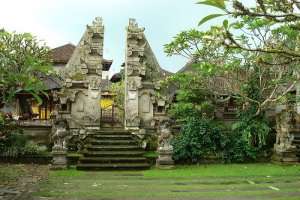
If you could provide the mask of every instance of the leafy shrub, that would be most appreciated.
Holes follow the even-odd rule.
[[[33,143],[28,142],[24,147],[23,152],[24,155],[38,155],[40,151],[39,146]]]
[[[250,161],[254,161],[256,158],[259,151],[259,149],[250,145],[248,139],[244,137],[241,133],[242,132],[228,132],[224,138],[226,138],[225,145],[223,152],[222,158],[224,162],[231,163],[240,163]]]
[[[174,148],[174,152],[173,156],[175,161],[182,161],[195,163],[200,161],[204,157],[214,155],[212,156],[217,156],[223,148],[223,143],[222,128],[215,122],[206,118],[191,117],[187,120],[182,129],[181,133],[174,138],[172,142]]]
[[[47,150],[43,149],[37,145],[29,142],[25,135],[23,133],[21,129],[17,128],[13,121],[5,119],[1,114],[0,117],[0,137],[0,155],[6,157],[18,157],[26,155],[34,155],[41,154]]]
[[[144,141],[146,142],[146,146],[145,150],[148,151],[156,151],[158,147],[158,139],[156,135],[146,135],[146,137]]]
[[[257,159],[258,155],[262,153],[273,145],[267,145],[266,140],[270,131],[268,124],[264,121],[253,119],[251,121],[239,121],[232,125],[232,129],[227,129],[213,120],[202,118],[190,117],[183,126],[181,133],[174,138],[172,143],[174,148],[174,152],[173,157],[175,161],[191,163],[196,163],[210,156],[214,156],[226,163],[238,163],[254,161]]]
[[[14,131],[9,134],[6,135],[6,138],[1,141],[1,155],[7,157],[17,157],[21,155],[23,151],[26,144],[26,140],[25,136],[21,133],[17,131]]]

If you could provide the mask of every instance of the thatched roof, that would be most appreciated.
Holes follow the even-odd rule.
[[[67,64],[67,63],[71,57],[76,47],[76,46],[70,43],[65,45],[57,47],[51,50],[52,63],[53,62],[55,64]]]
[[[39,76],[38,74],[39,79],[45,84],[46,88],[46,90],[54,90],[61,89],[61,84],[62,80],[61,80],[55,75],[46,75],[40,74]]]
[[[76,46],[70,43],[63,45],[55,48],[51,50],[51,56],[53,64],[61,64],[66,65],[70,59],[76,47]],[[103,67],[103,71],[109,71],[110,68],[112,64],[113,60],[111,60],[103,59],[103,63],[102,61]]]

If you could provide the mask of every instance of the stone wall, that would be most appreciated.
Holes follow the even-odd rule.
[[[39,145],[49,146],[51,142],[51,133],[52,125],[50,121],[45,121],[22,121],[19,123],[19,127],[23,130],[24,135],[31,141]]]

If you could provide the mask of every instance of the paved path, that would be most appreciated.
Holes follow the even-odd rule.
[[[32,199],[31,193],[36,190],[38,182],[42,179],[46,178],[48,174],[48,166],[38,165],[18,165],[0,164],[0,200],[28,200]]]

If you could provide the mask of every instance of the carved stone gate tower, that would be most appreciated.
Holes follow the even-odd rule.
[[[100,130],[101,116],[100,104],[101,90],[104,28],[101,18],[96,18],[91,25],[88,25],[86,30],[75,50],[65,69],[63,76],[63,88],[57,93],[58,107],[56,117],[56,122],[62,121],[64,124],[54,123],[60,126],[54,127],[55,135],[56,152],[53,152],[54,157],[53,162],[56,166],[66,166],[66,157],[65,138],[67,134],[69,138],[75,138],[84,143],[88,142],[85,138],[92,137],[105,139],[101,133],[106,130]],[[124,122],[126,137],[133,139],[132,133],[138,136],[139,140],[130,141],[138,144],[137,148],[145,147],[146,137],[152,134],[157,134],[160,123],[167,118],[165,111],[166,109],[166,98],[161,95],[157,95],[160,86],[159,81],[163,79],[168,73],[161,69],[149,44],[144,34],[144,28],[140,28],[134,19],[130,19],[126,32],[125,73],[125,117]],[[94,163],[85,163],[91,158],[88,151],[84,153],[85,157],[80,160],[81,167],[90,166],[94,166]],[[103,152],[97,148],[92,143],[85,147],[100,156]],[[112,137],[121,137],[121,140],[125,135],[112,135]],[[115,134],[115,129],[108,134]],[[127,153],[131,149],[126,149]],[[120,148],[117,145],[115,149]],[[122,147],[120,151],[125,150]],[[107,147],[99,147],[105,149]],[[125,166],[121,164],[117,166]],[[105,163],[109,165],[112,163]],[[103,142],[102,140],[97,142]]]
[[[79,131],[84,131],[89,128],[93,127],[96,128],[100,127],[100,108],[99,103],[101,96],[101,90],[100,85],[102,78],[103,43],[104,29],[101,18],[96,18],[91,25],[88,25],[84,34],[76,48],[70,60],[67,65],[63,75],[64,77],[64,88],[59,92],[58,96],[60,108],[58,110],[58,117],[62,118],[67,120],[70,131],[74,131],[74,134]]]
[[[166,76],[166,72],[161,69],[149,44],[144,34],[144,28],[139,27],[135,20],[136,19],[130,19],[129,24],[126,30],[126,44],[125,67],[125,129],[137,130],[146,127],[155,127],[155,113],[159,104],[162,108],[162,111],[165,111],[165,100],[156,95],[156,91],[160,89],[159,80]]]

